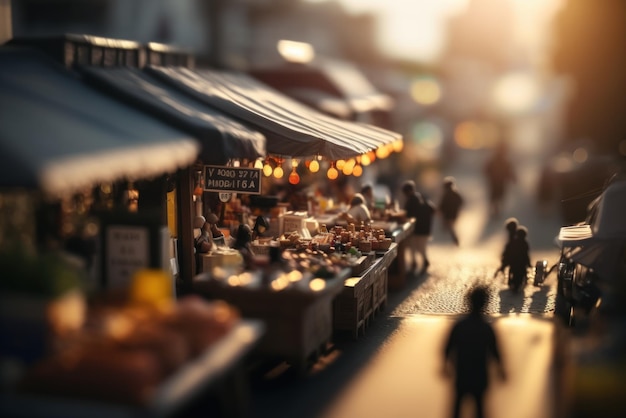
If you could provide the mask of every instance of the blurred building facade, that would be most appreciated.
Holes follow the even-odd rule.
[[[297,0],[12,0],[13,33],[16,37],[57,35],[63,33],[79,33],[144,42],[157,42],[170,44],[192,50],[197,55],[199,63],[206,62],[214,66],[237,68],[244,68],[251,63],[262,64],[277,59],[276,44],[281,38],[311,43],[321,54],[343,57],[356,62],[372,62],[380,57],[375,40],[375,17],[368,15],[348,15],[337,2],[310,3]]]
[[[626,37],[626,3],[622,0],[607,0],[600,2],[593,2],[581,0],[569,0],[557,18],[555,26],[555,45],[553,61],[556,70],[570,78],[574,90],[567,111],[566,125],[567,137],[573,141],[588,139],[596,145],[596,152],[626,155],[626,119],[621,115],[626,105],[626,49],[623,44]]]

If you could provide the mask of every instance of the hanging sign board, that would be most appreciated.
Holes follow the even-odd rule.
[[[236,193],[261,194],[261,169],[255,168],[215,166],[205,165],[204,190],[223,193]]]

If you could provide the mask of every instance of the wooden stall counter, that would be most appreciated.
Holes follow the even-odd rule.
[[[390,290],[397,290],[402,288],[406,285],[407,271],[405,257],[405,253],[408,244],[408,240],[413,233],[415,226],[415,222],[414,218],[402,223],[399,223],[397,228],[391,234],[394,241],[397,245],[397,256],[394,261],[390,266],[389,271],[389,275],[388,286]]]
[[[286,360],[300,372],[306,371],[312,360],[325,350],[326,345],[331,339],[333,330],[332,315],[332,301],[343,289],[345,280],[350,274],[350,269],[341,269],[338,275],[326,279],[304,278],[295,285],[279,290],[261,282],[261,272],[246,272],[245,285],[231,283],[227,280],[215,278],[208,274],[202,274],[194,277],[194,290],[205,297],[224,300],[238,308],[244,317],[261,319],[266,325],[266,332],[257,349],[261,357]]]
[[[349,331],[355,339],[364,332],[372,318],[386,306],[388,293],[388,269],[397,257],[399,244],[393,243],[387,251],[376,253],[377,257],[373,262],[361,275],[348,278],[345,282],[342,292],[336,297],[333,303],[333,326],[335,331]]]
[[[19,418],[82,418],[86,417],[95,418],[151,418],[179,416],[190,403],[215,393],[221,415],[225,417],[242,418],[248,415],[247,406],[246,380],[244,358],[260,340],[265,328],[264,324],[258,320],[241,320],[228,333],[199,356],[185,364],[153,390],[145,404],[139,405],[121,404],[68,397],[52,396],[6,391],[0,394],[0,416]]]

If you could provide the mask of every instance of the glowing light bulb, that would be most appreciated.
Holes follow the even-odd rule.
[[[363,154],[361,158],[361,163],[363,166],[367,166],[371,163],[370,158],[368,154]]]
[[[266,163],[263,167],[263,174],[267,177],[271,176],[273,171],[273,170],[270,164],[268,163]]]
[[[320,167],[319,164],[320,163],[316,160],[312,160],[309,165],[309,170],[313,173],[318,172]]]
[[[360,177],[362,175],[363,171],[363,169],[361,165],[357,165],[353,168],[352,173],[352,175],[356,177]]]
[[[282,178],[284,174],[283,170],[281,166],[277,166],[274,170],[273,174],[275,178],[279,178],[278,179]]]
[[[289,183],[295,185],[299,183],[300,181],[300,177],[296,171],[294,167],[288,178]]]
[[[335,165],[338,170],[342,170],[347,161],[343,160],[337,160]]]
[[[376,151],[376,157],[380,159],[384,159],[384,158],[388,157],[389,154],[388,150],[386,146],[380,146]]]
[[[298,166],[299,164],[299,160],[295,159],[296,158],[292,158],[291,163],[291,167],[294,168]]]
[[[397,140],[392,143],[393,151],[397,152],[401,152],[403,150],[404,146],[403,140],[401,139]]]
[[[337,179],[338,175],[338,171],[335,167],[331,165],[327,172],[327,177],[332,180],[333,180]]]
[[[260,159],[256,159],[254,164],[254,168],[258,168],[259,169],[263,168],[263,161]]]

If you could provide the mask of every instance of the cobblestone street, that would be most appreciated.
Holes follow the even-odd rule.
[[[458,186],[466,202],[457,223],[457,229],[461,242],[460,247],[454,246],[436,219],[434,234],[428,250],[431,263],[428,275],[413,279],[414,289],[411,293],[402,295],[403,299],[393,311],[391,315],[400,316],[415,314],[457,314],[465,311],[463,297],[468,288],[477,283],[489,285],[492,290],[490,302],[487,308],[489,314],[527,313],[534,314],[551,314],[554,310],[556,275],[553,271],[541,288],[532,285],[532,271],[522,294],[514,294],[508,287],[502,273],[494,278],[494,273],[499,266],[500,256],[506,239],[503,222],[508,217],[514,216],[528,228],[532,265],[538,260],[547,259],[550,267],[558,260],[559,250],[554,241],[561,225],[560,219],[555,211],[551,213],[540,212],[535,205],[534,193],[539,167],[533,158],[523,161],[519,168],[520,179],[511,189],[502,215],[496,219],[489,218],[486,197],[480,174],[474,167],[481,167],[482,155],[466,155],[452,174],[456,177]]]

